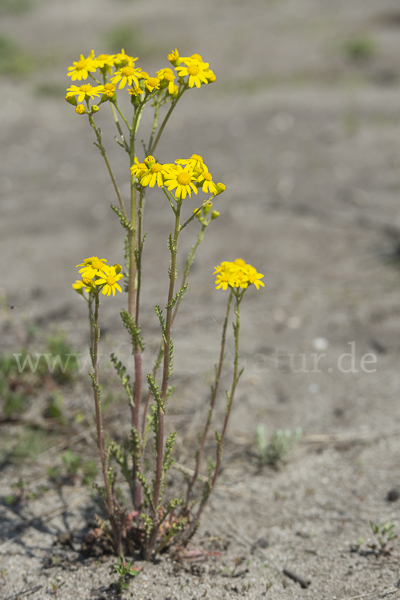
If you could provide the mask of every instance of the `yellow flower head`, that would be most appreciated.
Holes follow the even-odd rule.
[[[80,104],[76,106],[75,112],[80,115],[85,114],[86,110],[84,106],[81,104]]]
[[[195,170],[200,170],[202,171],[205,166],[202,155],[193,154],[189,159],[180,159],[176,160],[177,165],[178,164],[189,164],[192,169]]]
[[[179,163],[174,168],[170,168],[165,175],[165,185],[170,192],[172,192],[177,199],[185,199],[188,194],[191,197],[192,190],[197,195],[197,188],[195,182],[195,174],[190,164],[185,165],[184,169]]]
[[[153,92],[155,88],[156,89],[159,89],[160,87],[160,80],[156,77],[150,77],[146,79],[145,84],[146,89],[150,92]]]
[[[96,96],[99,97],[102,92],[101,90],[105,86],[93,86],[89,83],[78,86],[73,85],[67,89],[67,93],[66,98],[67,99],[73,96],[77,96],[78,102],[83,102],[84,100],[89,101],[87,100],[92,99]]]
[[[84,262],[76,266],[78,267],[80,266],[83,268],[78,271],[81,273],[82,279],[85,277],[91,279],[95,276],[100,274],[107,261],[106,259],[100,259],[95,256],[84,259]]]
[[[140,73],[140,69],[135,68],[133,64],[128,64],[125,66],[123,66],[115,72],[114,76],[111,78],[111,82],[116,86],[119,82],[118,88],[123,89],[127,83],[130,86],[139,87],[138,74]]]
[[[217,191],[217,188],[215,184],[212,179],[212,175],[207,171],[203,171],[197,179],[197,184],[201,187],[203,192],[206,193],[214,194],[215,195]]]
[[[164,183],[165,176],[169,173],[170,169],[170,165],[163,165],[156,162],[155,163],[153,157],[147,157],[144,161],[148,170],[143,174],[140,180],[140,184],[145,187],[148,186],[153,188],[157,182],[158,187],[162,187]],[[148,159],[152,159],[153,161],[146,162]]]
[[[159,70],[156,74],[161,83],[162,88],[168,87],[168,93],[172,96],[175,92],[175,88],[177,87],[174,82],[175,82],[175,76],[173,72],[170,68],[166,68]]]
[[[95,281],[95,285],[102,286],[102,295],[111,296],[111,292],[114,297],[115,295],[115,290],[122,292],[121,288],[117,282],[124,276],[120,271],[120,265],[111,266],[103,265],[103,271],[100,276],[100,278]]]
[[[180,61],[179,53],[177,49],[176,49],[170,53],[167,57],[170,63],[171,62],[175,67],[180,65]]]
[[[241,259],[237,259],[233,262],[225,261],[215,268],[214,274],[217,274],[215,283],[216,285],[216,289],[221,289],[225,290],[229,287],[236,288],[237,292],[240,289],[244,290],[253,283],[258,290],[260,286],[264,287],[264,283],[260,280],[265,276],[256,272],[256,269],[251,265],[245,263],[245,261]]]
[[[130,168],[131,176],[136,178],[139,179],[146,173],[147,173],[147,167],[145,163],[139,163],[137,157],[135,157],[134,162],[135,164]]]
[[[207,71],[209,71],[209,64],[201,61],[200,60],[190,59],[185,66],[180,66],[176,67],[179,77],[183,77],[188,76],[188,84],[191,89],[194,85],[199,89],[202,83],[208,84],[209,82],[207,75]]]
[[[89,73],[95,72],[98,66],[94,57],[94,52],[93,49],[86,59],[81,53],[80,60],[73,62],[73,66],[68,67],[68,76],[71,76],[71,81],[88,79]]]
[[[99,92],[101,92],[102,96],[102,100],[110,99],[113,98],[115,93],[116,87],[113,83],[107,83],[99,87]]]
[[[84,291],[88,293],[92,290],[92,283],[93,283],[90,279],[86,278],[85,278],[81,280],[76,280],[76,281],[72,286],[78,293],[82,294],[83,292]]]
[[[139,58],[135,57],[135,58],[125,54],[124,48],[123,50],[122,48],[121,52],[113,56],[114,67],[115,65],[116,69],[119,69],[127,65],[134,66],[134,62]]]
[[[112,72],[112,67],[114,66],[115,56],[113,55],[106,54],[102,54],[94,58],[97,65],[97,69],[98,68],[105,73],[107,72],[110,73]]]

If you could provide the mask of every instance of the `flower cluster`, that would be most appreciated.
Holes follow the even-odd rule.
[[[135,163],[131,168],[131,175],[138,180],[141,186],[146,187],[153,187],[157,184],[159,188],[164,187],[178,199],[185,199],[188,194],[191,197],[192,190],[196,195],[200,187],[203,192],[212,194],[214,196],[221,193],[225,190],[225,186],[221,183],[215,184],[211,175],[201,156],[195,154],[189,159],[178,159],[174,163],[160,164],[151,156],[146,157],[143,163],[139,163],[138,159],[135,157]]]
[[[138,57],[131,57],[122,49],[121,53],[109,55],[103,54],[96,56],[93,49],[86,59],[81,53],[79,60],[74,62],[68,69],[68,76],[71,77],[71,82],[85,82],[79,85],[71,85],[67,90],[66,100],[76,107],[76,113],[81,114],[98,111],[98,104],[89,107],[89,101],[100,97],[99,104],[108,101],[115,101],[117,90],[127,89],[133,101],[144,94],[144,98],[151,97],[158,92],[163,96],[162,100],[166,101],[170,98],[177,96],[179,92],[186,88],[191,88],[214,82],[216,78],[213,72],[209,68],[209,63],[204,62],[198,53],[188,57],[180,57],[177,49],[168,55],[168,59],[175,68],[176,74],[170,67],[159,69],[154,77],[135,65]],[[92,78],[96,85],[86,82],[87,78]]]
[[[106,265],[107,260],[94,256],[86,259],[76,267],[83,267],[78,271],[81,275],[81,280],[77,280],[72,286],[76,291],[82,295],[84,291],[89,293],[95,290],[95,286],[101,286],[102,295],[110,296],[111,292],[115,297],[115,290],[122,292],[121,288],[117,282],[123,277],[122,271],[122,267],[118,264],[111,266]]]
[[[245,289],[253,283],[258,290],[260,286],[264,287],[264,283],[260,281],[264,276],[258,272],[251,264],[246,264],[244,260],[238,258],[234,262],[225,261],[215,268],[214,274],[217,274],[215,283],[216,285],[216,289],[221,289],[226,290],[228,287]]]

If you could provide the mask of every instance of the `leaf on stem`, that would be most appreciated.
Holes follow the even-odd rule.
[[[140,326],[136,326],[134,318],[124,309],[122,309],[120,315],[121,313],[121,318],[124,325],[131,337],[132,345],[134,349],[138,345],[143,352],[145,347],[142,336],[140,334]]]
[[[111,209],[115,212],[119,219],[121,223],[121,224],[127,231],[131,232],[135,231],[132,225],[125,217],[119,209],[115,205],[111,204]]]
[[[185,285],[180,288],[180,289],[176,294],[172,301],[166,305],[166,309],[171,308],[173,308],[179,299],[184,295],[187,290],[188,286],[188,283],[185,284]]]
[[[166,325],[165,318],[161,309],[157,304],[155,307],[155,311],[158,317],[162,333],[163,341],[166,342]]]
[[[127,373],[127,368],[123,365],[121,361],[119,361],[114,353],[111,353],[110,358],[115,368],[123,386],[129,398],[130,403],[133,403],[133,395],[132,390],[129,384],[130,380],[130,376]]]

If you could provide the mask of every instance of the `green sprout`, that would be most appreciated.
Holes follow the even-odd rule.
[[[256,444],[260,461],[262,465],[271,465],[276,467],[287,462],[295,446],[302,437],[302,432],[301,428],[297,428],[293,431],[277,429],[274,433],[270,441],[267,440],[266,429],[263,424],[259,424],[256,433]]]
[[[116,590],[118,594],[121,594],[124,589],[128,589],[129,585],[129,579],[134,577],[138,574],[138,570],[132,566],[132,562],[123,561],[122,557],[119,557],[118,562],[112,566],[114,572],[119,576],[115,584]]]

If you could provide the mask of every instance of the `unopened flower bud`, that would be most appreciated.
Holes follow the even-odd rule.
[[[217,190],[215,194],[216,195],[223,193],[225,191],[226,187],[224,184],[219,182],[216,185]]]
[[[206,216],[210,211],[212,207],[212,202],[210,201],[203,206],[204,215]]]
[[[92,108],[92,112],[95,113],[99,111],[99,106],[97,105],[93,105]]]
[[[84,106],[82,104],[78,104],[76,107],[75,112],[80,115],[85,114],[86,110]]]
[[[70,104],[74,106],[77,106],[77,101],[75,97],[76,96],[66,96],[65,100]]]
[[[211,220],[213,220],[219,217],[220,215],[220,213],[218,211],[214,210],[213,212],[212,210],[211,216]]]
[[[155,162],[156,162],[154,157],[150,155],[144,159],[144,162],[149,169]]]
[[[179,51],[176,49],[166,56],[171,63],[175,67],[180,65]]]

